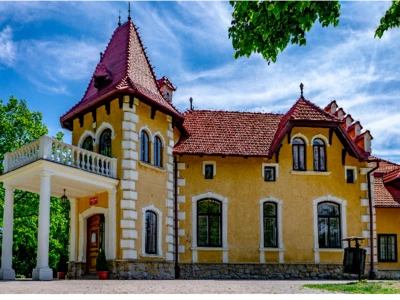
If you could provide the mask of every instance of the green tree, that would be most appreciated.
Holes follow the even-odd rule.
[[[32,269],[36,266],[39,195],[21,190],[15,190],[14,195],[14,221],[13,266],[18,276],[31,277]],[[0,162],[3,161],[5,152],[11,152],[37,139],[41,136],[48,133],[48,129],[42,122],[42,114],[39,112],[32,112],[27,108],[26,101],[23,100],[19,101],[11,96],[9,100],[5,105],[0,99]],[[69,207],[64,207],[59,199],[51,197],[51,202],[50,211],[51,215],[50,228],[49,267],[55,268],[60,256],[68,254],[68,249],[69,211]],[[3,227],[4,191],[2,182],[0,185],[0,227]],[[59,132],[55,138],[62,141],[63,134]],[[3,174],[3,165],[0,163],[0,174]]]
[[[232,38],[232,44],[235,51],[234,58],[244,56],[248,57],[253,53],[259,53],[269,62],[276,62],[278,54],[284,50],[289,43],[301,45],[306,45],[306,34],[312,27],[317,20],[321,23],[322,27],[326,27],[330,25],[337,26],[339,22],[340,10],[340,4],[336,1],[230,1],[234,9],[232,16],[232,22],[229,31],[229,37]],[[381,38],[384,32],[390,28],[396,27],[400,26],[400,1],[393,1],[391,6],[387,11],[384,17],[380,21],[380,25],[376,28],[375,37]]]

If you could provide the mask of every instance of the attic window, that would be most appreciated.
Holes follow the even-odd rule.
[[[94,79],[94,87],[98,89],[99,92],[101,90],[108,86],[111,82],[110,78],[107,77],[109,76],[95,76]]]

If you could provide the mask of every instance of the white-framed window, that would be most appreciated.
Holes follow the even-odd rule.
[[[264,181],[276,181],[277,178],[279,174],[278,165],[277,163],[263,163],[262,166],[262,172],[261,174],[264,179]]]
[[[357,179],[357,167],[353,166],[345,166],[345,171],[344,175],[347,183],[355,183]]]
[[[319,263],[319,251],[342,251],[343,245],[341,239],[348,236],[347,235],[346,206],[346,201],[330,195],[327,195],[313,200],[314,230],[314,259],[316,263]]]
[[[154,256],[161,257],[162,255],[162,212],[153,205],[142,207],[142,252],[141,256]]]
[[[192,197],[192,261],[197,263],[197,251],[202,250],[218,250],[223,251],[223,261],[224,263],[228,262],[228,245],[227,232],[228,234],[227,221],[228,199],[222,196],[211,192],[202,194]],[[216,232],[216,223],[220,227]],[[210,231],[214,228],[214,232]]]
[[[207,179],[212,179],[215,177],[216,173],[216,162],[214,161],[203,161],[203,169],[202,167],[204,178]]]

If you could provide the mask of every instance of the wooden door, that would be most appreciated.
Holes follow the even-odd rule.
[[[91,217],[87,220],[87,269],[88,273],[96,273],[96,260],[99,252],[100,246],[100,230],[101,216],[102,215],[98,214]]]

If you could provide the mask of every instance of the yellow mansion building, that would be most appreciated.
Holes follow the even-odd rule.
[[[94,72],[83,98],[60,118],[61,125],[72,132],[72,146],[44,136],[32,143],[5,155],[4,174],[0,177],[5,189],[3,248],[0,279],[15,279],[12,266],[13,206],[13,189],[40,193],[37,267],[33,271],[34,280],[51,280],[52,272],[48,265],[50,196],[61,197],[65,192],[70,200],[71,212],[70,219],[69,278],[80,278],[95,271],[96,258],[100,249],[104,249],[110,266],[109,277],[124,279],[210,278],[345,278],[342,263],[348,237],[363,237],[361,247],[367,251],[364,275],[394,278],[400,277],[400,265],[397,254],[400,230],[400,166],[370,155],[372,135],[333,101],[323,109],[305,99],[301,88],[301,96],[285,114],[201,110],[191,109],[182,114],[175,108],[172,99],[176,88],[166,76],[157,81],[134,24],[131,19],[116,29]]]

